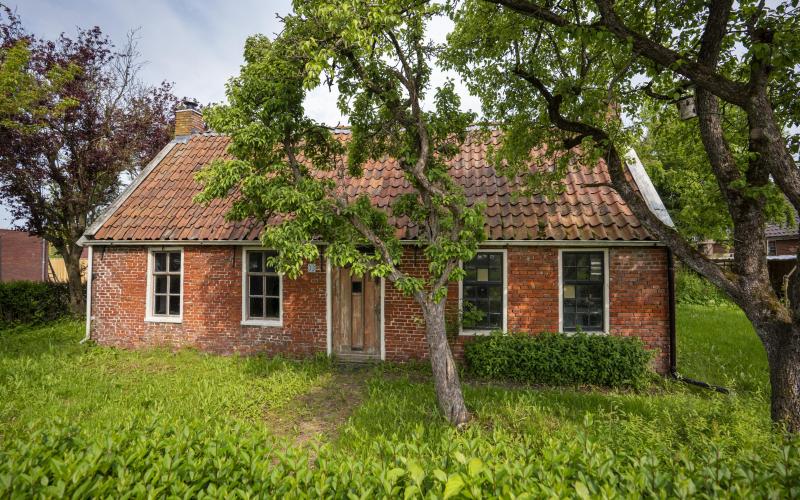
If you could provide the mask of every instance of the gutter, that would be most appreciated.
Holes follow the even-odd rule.
[[[81,345],[91,339],[92,303],[92,291],[93,257],[93,247],[89,245],[88,252],[87,283],[86,314],[86,330],[84,338],[80,342]]]
[[[724,387],[715,385],[685,377],[679,374],[677,370],[676,308],[675,289],[675,275],[674,256],[671,249],[667,247],[668,276],[669,316],[669,337],[670,341],[669,362],[669,373],[672,378],[678,381],[724,394],[730,394],[730,390]]]

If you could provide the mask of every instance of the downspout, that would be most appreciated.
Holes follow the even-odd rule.
[[[730,390],[724,387],[714,385],[704,382],[684,377],[678,373],[677,368],[676,310],[675,287],[675,271],[673,251],[667,247],[668,281],[669,309],[669,337],[670,341],[669,362],[669,368],[670,376],[676,380],[688,384],[716,391],[725,394],[729,394]]]
[[[87,282],[86,314],[86,327],[85,337],[80,341],[81,345],[91,339],[91,324],[92,302],[93,255],[93,247],[89,245],[88,250]]]

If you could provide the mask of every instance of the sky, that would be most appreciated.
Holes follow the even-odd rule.
[[[225,101],[225,82],[239,72],[245,39],[250,35],[260,33],[272,36],[281,29],[276,15],[290,12],[290,0],[231,0],[227,2],[210,0],[70,0],[3,0],[18,14],[27,31],[44,38],[54,38],[63,32],[74,36],[77,27],[99,26],[112,41],[121,46],[130,30],[138,29],[139,51],[145,64],[140,76],[145,83],[157,84],[165,80],[173,83],[176,96],[196,98],[202,104]],[[336,107],[336,93],[320,88],[313,92],[306,100],[308,115],[331,126],[347,122]],[[441,84],[447,77],[454,78],[465,108],[478,112],[480,107],[477,99],[469,95],[454,75],[438,72],[431,77],[434,85]],[[443,18],[430,26],[430,37],[436,41],[442,41],[453,25]],[[11,220],[7,210],[0,205],[0,227],[11,227]]]

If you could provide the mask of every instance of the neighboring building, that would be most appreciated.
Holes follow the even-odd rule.
[[[800,221],[796,216],[794,225],[786,225],[770,223],[765,227],[765,234],[767,241],[767,253],[768,257],[785,256],[796,256],[800,242],[800,234],[798,231],[798,224]]]
[[[127,347],[160,345],[189,346],[220,353],[284,353],[303,356],[325,351],[352,360],[372,359],[398,361],[427,357],[427,346],[419,306],[386,281],[351,276],[346,269],[333,268],[323,259],[305,264],[305,273],[295,281],[281,276],[264,264],[268,250],[259,247],[260,224],[249,222],[236,223],[223,219],[229,205],[221,199],[202,207],[191,201],[200,189],[193,175],[215,158],[226,157],[228,137],[177,127],[178,137],[165,148],[81,240],[90,247],[90,336],[100,344]],[[486,312],[483,323],[475,329],[453,332],[452,343],[456,356],[463,354],[463,346],[473,335],[496,329],[534,333],[577,330],[638,337],[655,353],[654,367],[661,372],[668,370],[671,339],[669,251],[649,234],[611,187],[605,165],[576,167],[566,176],[566,191],[550,200],[540,197],[514,199],[515,183],[497,175],[486,159],[489,143],[498,144],[500,134],[494,134],[487,143],[473,135],[450,163],[452,177],[463,186],[470,202],[485,201],[487,240],[475,260],[464,264],[468,279],[449,287],[448,307],[451,314],[457,314],[460,299]],[[375,204],[385,208],[410,188],[394,159],[367,163],[363,178],[343,180],[350,194],[367,193]],[[400,269],[420,276],[427,271],[422,252],[414,245],[418,229],[404,220],[391,219],[406,246]],[[630,167],[632,179],[655,212],[668,222],[668,216],[635,154]],[[178,123],[202,119],[198,112],[188,109],[180,111]]]
[[[48,246],[45,240],[35,236],[31,236],[27,232],[8,229],[0,229],[0,282],[5,282],[22,280],[33,281],[46,281],[48,274]]]

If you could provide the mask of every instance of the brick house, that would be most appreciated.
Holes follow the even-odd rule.
[[[303,276],[293,281],[277,274],[265,264],[266,249],[260,247],[258,223],[224,221],[227,205],[222,199],[202,207],[191,201],[200,188],[192,176],[212,160],[226,155],[228,137],[202,132],[202,116],[192,108],[179,111],[175,137],[81,239],[90,249],[87,333],[100,344],[131,348],[154,345],[189,346],[216,353],[282,353],[299,356],[326,353],[348,358],[398,361],[427,357],[424,327],[417,304],[382,280],[354,277],[346,270],[333,268],[323,259],[305,264]],[[655,353],[654,368],[666,373],[672,358],[671,257],[666,248],[648,234],[620,197],[607,185],[608,175],[604,164],[574,167],[565,179],[566,189],[557,197],[512,198],[515,183],[497,175],[486,159],[488,145],[500,140],[496,133],[487,141],[472,136],[451,163],[451,173],[472,201],[485,200],[487,240],[474,261],[465,263],[467,280],[449,285],[448,308],[456,319],[460,300],[485,312],[482,322],[469,329],[456,326],[449,334],[457,357],[471,337],[492,330],[531,332],[584,330],[604,334],[640,337]],[[394,198],[409,188],[395,161],[387,159],[366,165],[364,178],[344,180],[350,193],[367,192],[377,206],[390,206]],[[422,253],[415,245],[416,228],[400,220],[393,220],[405,248],[401,269],[421,275],[427,269]],[[635,154],[630,157],[630,177],[650,206],[665,222],[670,219]]]
[[[46,281],[48,277],[48,245],[43,239],[30,235],[26,232],[9,229],[0,229],[0,282],[5,282],[22,280],[29,281]]]

